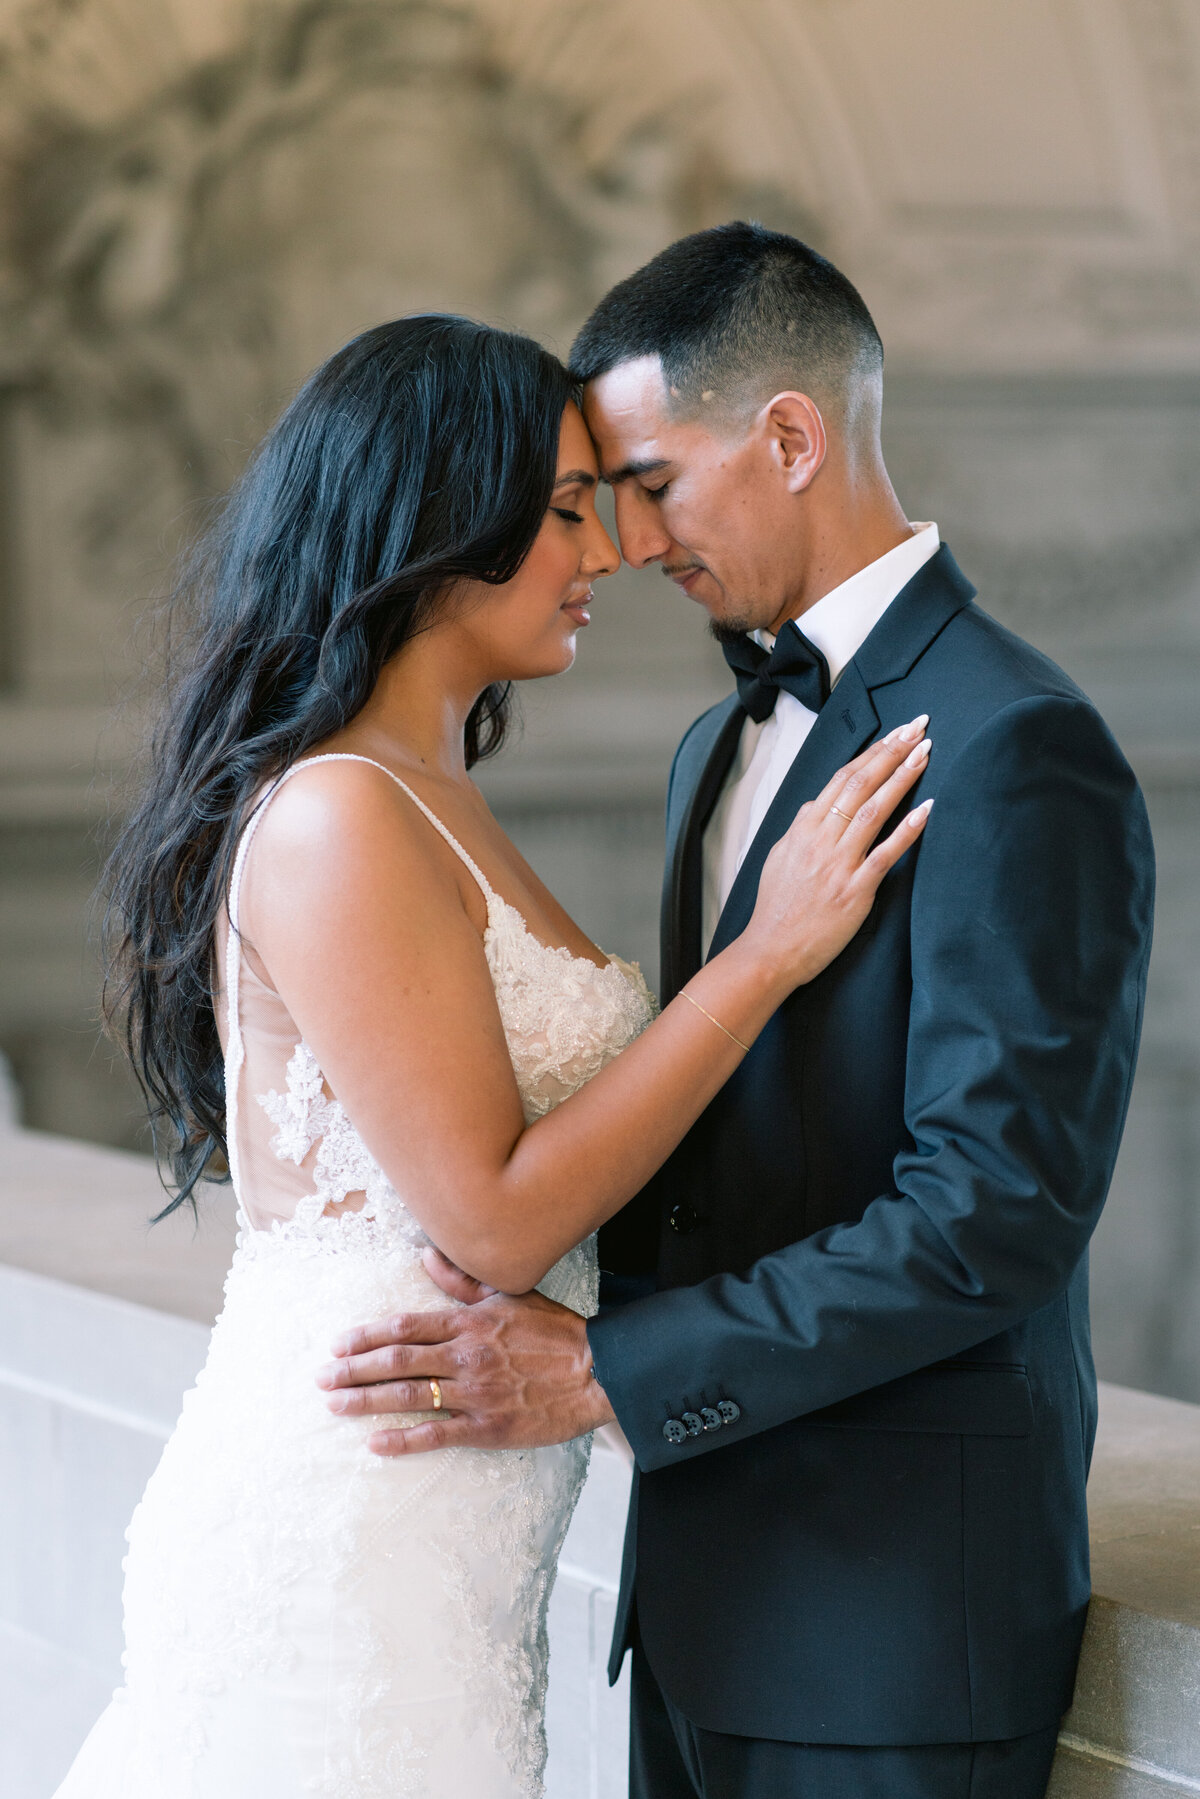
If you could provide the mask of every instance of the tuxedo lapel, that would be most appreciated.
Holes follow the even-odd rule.
[[[853,665],[860,669],[867,688],[872,691],[905,677],[952,618],[974,599],[976,589],[962,572],[944,542],[899,594],[857,651]],[[828,704],[834,705],[846,679],[845,674]]]
[[[872,693],[906,676],[952,617],[971,601],[975,590],[962,574],[944,543],[894,600],[843,673],[783,781],[741,866],[714,934],[708,955],[716,955],[744,930],[754,906],[763,865],[770,850],[788,828],[802,804],[816,796],[841,765],[852,759],[873,739],[880,723]]]
[[[854,758],[878,730],[878,715],[861,674],[853,662],[846,669],[790,767],[761,824],[735,880],[717,926],[708,955],[716,955],[744,930],[754,905],[763,864],[775,842],[784,834],[801,805],[819,792],[839,766]]]
[[[667,1004],[701,964],[702,833],[737,748],[745,716],[735,694],[711,710],[697,723],[680,749],[673,776],[668,813],[664,892],[663,898],[660,991],[663,1005]]]

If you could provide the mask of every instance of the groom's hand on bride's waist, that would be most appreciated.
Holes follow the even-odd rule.
[[[458,1304],[441,1310],[403,1313],[381,1322],[352,1329],[330,1346],[336,1361],[321,1369],[316,1377],[331,1410],[347,1416],[429,1412],[442,1400],[435,1417],[403,1427],[389,1428],[384,1422],[367,1443],[379,1455],[396,1455],[460,1445],[488,1448],[523,1448],[567,1441],[614,1419],[614,1413],[593,1374],[584,1318],[534,1292],[512,1298],[480,1285],[432,1249],[424,1253],[430,1277]]]

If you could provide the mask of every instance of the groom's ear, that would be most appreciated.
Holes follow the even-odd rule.
[[[789,491],[800,492],[807,488],[825,460],[828,445],[824,421],[819,408],[809,396],[796,391],[784,391],[774,396],[758,415],[758,422],[766,437],[770,453]]]

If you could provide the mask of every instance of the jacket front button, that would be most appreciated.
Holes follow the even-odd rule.
[[[703,1407],[700,1414],[706,1431],[715,1431],[722,1427],[723,1421],[718,1411],[711,1407]]]
[[[684,1202],[674,1206],[669,1215],[668,1223],[674,1232],[681,1235],[688,1234],[696,1228],[700,1221],[700,1216],[691,1204]]]
[[[688,1433],[684,1423],[679,1419],[671,1418],[663,1425],[663,1435],[669,1443],[676,1445],[685,1441]]]
[[[735,1423],[741,1417],[741,1411],[737,1403],[730,1400],[723,1400],[718,1403],[717,1409],[723,1422],[727,1425]]]
[[[700,1435],[704,1428],[703,1421],[697,1413],[691,1411],[687,1411],[682,1414],[681,1421],[690,1436],[696,1436]]]

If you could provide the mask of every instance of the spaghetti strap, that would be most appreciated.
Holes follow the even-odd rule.
[[[240,1182],[240,1159],[237,1142],[237,1101],[239,1077],[246,1057],[240,1022],[240,893],[248,852],[265,811],[283,786],[302,769],[321,763],[353,760],[379,769],[398,785],[468,869],[484,896],[490,923],[498,897],[473,859],[444,824],[407,784],[383,764],[351,752],[330,752],[300,760],[289,767],[263,792],[242,832],[233,863],[227,899],[228,936],[225,959],[225,989],[227,1012],[226,1052],[225,1056],[226,1146],[230,1177],[237,1206],[237,1221],[240,1229],[252,1228],[242,1205]]]

